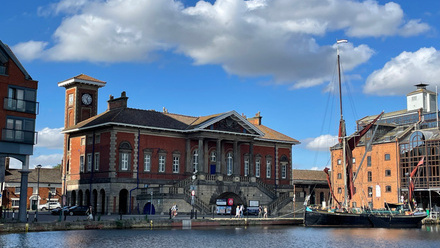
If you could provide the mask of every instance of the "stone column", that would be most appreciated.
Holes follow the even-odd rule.
[[[249,145],[249,176],[252,177],[254,176],[254,168],[255,164],[254,166],[253,151],[253,142],[250,142]]]
[[[238,141],[236,140],[234,140],[233,145],[233,175],[236,176],[240,176],[239,160],[240,160],[239,156],[238,147]]]
[[[191,157],[191,153],[190,138],[186,139],[185,154],[185,171],[188,172],[192,173],[193,172],[192,170]]]
[[[197,168],[199,172],[204,173],[204,154],[203,143],[203,139],[201,138],[199,138],[198,143],[198,168]]]
[[[27,222],[27,199],[28,179],[28,174],[30,173],[29,166],[29,156],[27,155],[26,154],[24,163],[22,166],[22,170],[18,171],[21,173],[20,194],[19,203],[19,214],[18,218],[19,222],[23,222],[21,223]],[[39,201],[38,196],[37,197],[37,201]],[[39,204],[37,202],[37,208]]]
[[[275,155],[274,159],[275,173],[275,181],[276,185],[279,185],[279,169],[278,152],[278,147],[276,143],[275,144]]]
[[[216,174],[220,174],[223,172],[221,171],[222,165],[222,149],[221,144],[222,146],[222,142],[219,138],[217,141],[216,150],[217,155],[216,156]]]

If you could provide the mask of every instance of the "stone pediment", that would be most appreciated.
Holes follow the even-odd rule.
[[[229,112],[225,113],[209,120],[199,125],[196,129],[200,129],[208,131],[214,131],[244,134],[256,135],[261,136],[265,134],[262,132],[243,117],[234,111]]]

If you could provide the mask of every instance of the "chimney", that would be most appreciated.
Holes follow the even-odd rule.
[[[121,97],[117,98],[115,98],[111,95],[110,94],[110,98],[108,101],[108,110],[111,110],[123,108],[127,108],[127,105],[128,97],[126,97],[126,93],[124,90],[121,94]]]
[[[258,112],[255,116],[247,119],[251,124],[256,125],[261,125],[261,121],[262,117],[260,114],[260,112]]]

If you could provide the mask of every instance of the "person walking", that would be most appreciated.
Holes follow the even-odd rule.
[[[89,208],[86,212],[87,218],[87,220],[93,220],[93,210],[92,206],[89,206]]]
[[[259,207],[258,214],[258,218],[261,218],[263,214],[263,210],[261,204]]]
[[[268,211],[266,205],[264,208],[264,214],[263,218],[267,218],[267,213]]]
[[[241,205],[240,208],[240,218],[243,218],[244,210],[244,205]]]
[[[238,205],[237,204],[235,217],[238,218],[240,217],[240,206]]]

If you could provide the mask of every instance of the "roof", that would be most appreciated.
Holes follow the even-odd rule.
[[[12,51],[9,47],[9,46],[5,44],[0,40],[0,52],[6,53],[5,54],[5,56],[9,57],[17,66],[22,72],[27,80],[32,80],[31,76],[28,73],[25,69]]]
[[[63,131],[67,133],[80,130],[89,129],[98,127],[114,125],[129,126],[139,128],[143,128],[187,133],[188,132],[206,131],[207,132],[229,132],[222,129],[215,130],[211,128],[213,124],[218,123],[227,119],[234,121],[247,132],[230,131],[237,134],[257,137],[261,140],[269,140],[294,144],[298,144],[300,142],[281,133],[262,125],[253,125],[245,118],[234,111],[198,117],[194,117],[164,112],[159,112],[152,110],[144,110],[129,108],[119,108],[108,110],[100,114],[83,121]]]
[[[67,87],[76,83],[80,83],[101,87],[105,86],[106,82],[102,81],[84,74],[80,74],[76,76],[66,80],[59,82],[58,85],[60,87]]]
[[[327,181],[327,177],[326,173],[322,170],[302,170],[294,169],[292,172],[294,181],[301,180],[312,180],[323,181]]]
[[[61,177],[62,179],[61,171],[59,168],[41,168],[40,171],[39,182],[42,183],[61,183],[62,181]],[[5,182],[8,183],[20,183],[21,181],[21,176],[20,169],[10,169],[7,171],[11,174],[9,176],[8,173],[5,177]],[[38,181],[38,170],[36,169],[32,169],[29,174],[28,177],[28,182],[31,183],[37,183]]]
[[[261,137],[262,139],[271,140],[276,140],[290,142],[297,144],[301,143],[299,141],[281,133],[274,130],[266,126],[262,125],[254,125],[265,134]]]

